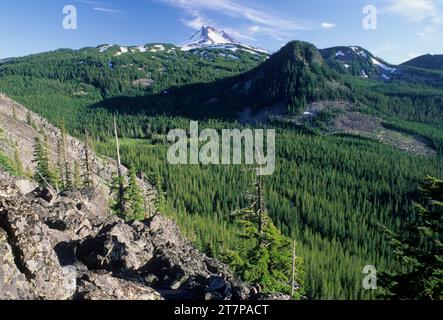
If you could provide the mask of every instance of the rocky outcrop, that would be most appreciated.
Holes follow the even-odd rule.
[[[16,185],[16,179],[0,170],[0,299],[73,299],[110,300],[147,299],[151,300],[168,299],[194,299],[241,300],[250,298],[250,290],[231,273],[225,265],[198,251],[182,236],[176,223],[160,214],[141,222],[136,221],[129,223],[109,214],[106,206],[100,205],[100,194],[90,190],[48,196],[46,190],[36,189],[25,195]]]
[[[242,283],[236,280],[224,265],[208,257],[197,250],[181,236],[178,226],[170,220],[160,215],[155,216],[143,222],[134,222],[127,224],[120,220],[116,219],[105,224],[97,235],[88,237],[78,243],[76,257],[91,270],[99,270],[103,269],[125,278],[131,277],[156,289],[167,298],[210,299],[244,299],[248,297],[249,291]]]

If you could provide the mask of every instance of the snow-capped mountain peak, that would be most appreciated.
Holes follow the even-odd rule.
[[[188,50],[210,46],[219,45],[234,44],[236,45],[241,44],[233,38],[224,31],[220,31],[213,27],[209,26],[204,26],[190,38],[188,43],[183,46],[183,50]]]
[[[190,38],[188,42],[180,47],[184,51],[189,51],[195,49],[204,48],[211,49],[209,48],[220,49],[227,49],[233,51],[242,50],[247,51],[254,54],[269,54],[269,52],[265,50],[246,45],[241,43],[235,39],[225,31],[219,30],[214,27],[210,26],[204,26]]]

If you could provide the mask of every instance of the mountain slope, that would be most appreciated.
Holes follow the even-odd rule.
[[[380,80],[391,80],[392,75],[396,73],[397,68],[385,62],[381,59],[376,57],[366,49],[356,46],[351,46],[347,47],[334,47],[320,50],[321,53],[325,60],[333,67],[342,72],[348,73],[365,78],[370,78]]]
[[[218,92],[209,91],[214,96],[205,95],[204,112],[229,108],[226,114],[231,117],[235,117],[246,108],[250,108],[254,115],[262,110],[278,106],[284,113],[299,114],[310,102],[329,99],[344,98],[348,97],[349,89],[336,71],[330,68],[313,44],[298,41],[294,41],[289,43],[256,68],[239,76],[229,79],[223,88],[220,84]],[[194,101],[195,104],[202,101]]]
[[[426,55],[420,56],[410,60],[402,64],[402,65],[428,69],[439,70],[443,70],[443,55],[432,55],[428,54]]]
[[[101,96],[105,97],[126,95],[131,96],[157,93],[175,87],[195,83],[206,83],[241,73],[251,69],[266,59],[266,56],[244,51],[233,52],[226,49],[210,50],[194,50],[190,52],[184,52],[175,46],[164,44],[151,44],[143,47],[124,47],[117,45],[103,45],[96,48],[85,48],[78,50],[61,49],[56,51],[14,59],[0,65],[0,78],[16,76],[25,77],[32,77],[36,79],[48,79],[75,84],[92,86],[100,91]],[[88,93],[89,88],[82,90]]]

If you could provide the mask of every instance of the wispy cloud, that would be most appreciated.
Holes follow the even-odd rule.
[[[321,25],[322,28],[325,29],[333,29],[337,27],[337,25],[333,23],[326,22],[322,22]]]
[[[184,25],[185,25],[191,28],[198,30],[203,26],[212,24],[213,22],[212,20],[207,18],[195,10],[188,9],[187,12],[187,16],[189,17],[181,19]]]
[[[425,28],[420,32],[417,32],[417,35],[425,39],[433,38],[431,37],[437,32],[437,28],[434,26],[430,26]]]
[[[83,0],[75,0],[76,2],[88,5],[94,10],[96,11],[108,13],[123,13],[126,11],[113,8],[106,1],[106,0],[101,1]]]
[[[241,19],[250,25],[241,32],[241,36],[253,38],[253,34],[262,33],[279,39],[289,36],[295,31],[306,30],[315,28],[314,24],[304,21],[282,17],[282,15],[270,13],[270,10],[255,5],[245,4],[241,1],[225,0],[160,0],[182,10],[187,17],[181,21],[186,25],[195,29],[200,27],[205,24],[212,21],[206,17],[209,13],[215,13],[233,18]]]
[[[440,13],[437,4],[437,0],[389,0],[389,4],[384,8],[386,11],[400,15],[409,20],[412,21],[420,22],[427,19],[439,17]]]
[[[102,12],[111,13],[122,13],[126,11],[114,9],[101,7],[94,7],[93,10]]]
[[[438,29],[443,25],[443,0],[385,0],[387,4],[382,10],[382,12],[386,12],[400,16],[411,23],[419,24],[421,30],[416,33],[416,35],[425,40],[429,40],[434,39],[437,34]]]

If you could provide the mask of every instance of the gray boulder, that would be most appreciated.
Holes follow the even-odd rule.
[[[122,220],[115,218],[101,229],[99,233],[95,236],[90,236],[81,241],[78,246],[76,254],[79,261],[83,262],[90,270],[95,270],[102,269],[121,274],[135,272],[144,266],[152,257],[154,249],[149,238],[145,236],[132,225],[127,224]]]

